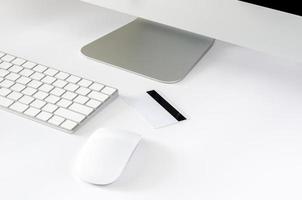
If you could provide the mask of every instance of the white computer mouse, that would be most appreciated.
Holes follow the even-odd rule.
[[[119,178],[122,173],[135,150],[141,140],[141,135],[131,132],[122,130],[108,129],[99,129],[90,136],[87,141],[83,146],[78,155],[75,165],[75,172],[78,177],[82,180],[89,183],[99,185],[106,185],[110,184],[114,182]]]

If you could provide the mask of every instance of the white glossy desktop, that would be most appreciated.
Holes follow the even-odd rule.
[[[1,0],[0,15],[1,22],[0,33],[0,42],[2,50],[52,66],[57,66],[66,71],[104,82],[119,88],[121,97],[97,115],[75,135],[66,134],[4,111],[0,111],[1,128],[0,133],[0,199],[11,200],[51,200],[55,199],[92,200],[154,200],[181,199],[234,200],[268,200],[301,199],[302,175],[302,65],[222,42],[218,41],[202,62],[198,64],[182,83],[171,85],[162,84],[86,59],[79,51],[84,44],[129,22],[132,18],[72,0],[50,1],[29,0],[25,2],[16,0]],[[108,126],[128,129],[143,134],[144,140],[118,183],[105,187],[98,187],[86,184],[74,178],[72,171],[73,162],[81,146],[95,129]],[[189,120],[166,128],[155,130],[122,101],[123,96],[134,96],[150,89],[159,90],[184,112]]]

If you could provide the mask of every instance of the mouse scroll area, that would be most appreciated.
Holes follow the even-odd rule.
[[[93,133],[84,145],[79,153],[78,157],[76,161],[75,171],[78,177],[82,180],[89,183],[97,185],[107,185],[112,183],[116,181],[120,176],[123,172],[127,164],[141,140],[141,135],[131,132],[120,130],[101,129]]]

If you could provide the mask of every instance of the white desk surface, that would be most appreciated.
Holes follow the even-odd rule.
[[[46,1],[34,0],[0,0],[0,42],[2,50],[45,64],[52,66],[115,86],[120,89],[120,96],[131,96],[152,89],[161,91],[188,116],[189,120],[163,129],[155,130],[120,98],[101,112],[74,135],[66,134],[0,110],[1,129],[0,134],[0,199],[11,200],[51,200],[55,199],[124,200],[199,199],[210,200],[253,200],[282,199],[301,200],[302,172],[302,65],[266,55],[218,41],[210,52],[193,70],[185,80],[177,84],[169,85],[159,83],[86,59],[79,51],[82,46],[128,22],[133,18],[82,3],[76,0]],[[107,187],[92,186],[75,179],[72,173],[72,163],[81,146],[95,129],[109,126],[120,127],[140,132],[144,139],[120,180]]]

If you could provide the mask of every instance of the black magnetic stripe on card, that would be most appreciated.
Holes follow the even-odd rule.
[[[158,103],[168,112],[178,121],[182,121],[187,119],[178,111],[168,102],[159,94],[154,90],[150,90],[152,91],[147,91],[148,94]]]

